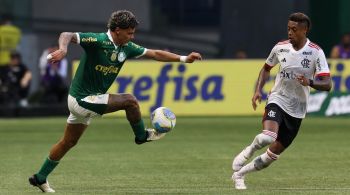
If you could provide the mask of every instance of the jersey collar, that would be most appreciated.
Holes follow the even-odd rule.
[[[112,36],[110,30],[108,30],[107,33],[106,33],[109,39],[113,44],[116,50],[118,48],[117,44],[116,46],[112,38]]]
[[[112,36],[110,31],[109,29],[106,33],[110,41],[111,41],[117,50],[118,46],[116,45],[115,44],[112,38]],[[124,46],[128,45],[127,44],[127,43],[123,45]]]
[[[294,49],[292,45],[291,46],[292,50],[297,53],[299,53],[305,49],[309,44],[310,42],[308,38],[307,39],[307,40],[305,44],[302,48],[297,51]]]

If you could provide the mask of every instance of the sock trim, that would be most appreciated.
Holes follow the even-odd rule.
[[[275,140],[277,139],[277,134],[274,132],[268,130],[264,130],[261,132],[265,135],[267,135],[271,137]]]
[[[269,157],[273,160],[277,160],[279,157],[279,155],[275,154],[274,153],[269,150],[271,149],[267,149],[267,151],[266,152]]]

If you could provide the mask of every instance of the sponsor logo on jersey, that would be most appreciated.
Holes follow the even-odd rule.
[[[311,61],[309,59],[305,58],[301,61],[301,66],[302,64],[303,68],[311,68],[309,66]]]
[[[294,71],[288,72],[285,70],[284,70],[280,72],[280,78],[284,78],[293,80],[296,79],[297,75],[297,74],[294,73]]]
[[[271,109],[268,113],[268,116],[272,118],[275,118],[276,112],[275,112],[272,110]]]
[[[95,68],[95,70],[101,72],[105,75],[109,74],[109,73],[113,74],[117,74],[119,69],[119,68],[112,65],[108,66],[109,67],[101,65],[96,65]]]
[[[121,62],[125,61],[126,58],[126,54],[124,52],[120,52],[118,55],[118,61]]]
[[[316,63],[316,67],[318,71],[321,71],[322,69],[320,62],[320,60],[321,59],[317,58]]]
[[[105,45],[112,45],[112,42],[110,41],[103,41],[102,44]]]
[[[312,55],[312,51],[305,51],[301,53],[304,55]]]
[[[272,63],[274,58],[275,58],[276,54],[275,52],[268,60],[270,60],[268,61]]]
[[[86,38],[82,38],[81,41],[84,42],[97,42],[97,38],[92,37],[88,37]]]
[[[286,52],[284,53],[289,53],[290,50],[288,49],[280,49],[279,52],[281,53]]]

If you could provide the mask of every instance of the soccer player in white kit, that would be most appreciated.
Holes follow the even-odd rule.
[[[326,59],[323,50],[316,44],[310,41],[307,37],[311,24],[310,19],[304,13],[294,13],[289,16],[288,25],[288,40],[276,44],[273,48],[263,67],[260,72],[255,88],[255,92],[252,99],[252,105],[255,111],[257,105],[256,101],[260,102],[262,96],[261,91],[266,81],[270,75],[270,70],[278,64],[280,64],[278,73],[275,80],[275,84],[268,97],[265,113],[263,117],[263,131],[255,137],[252,143],[236,156],[233,161],[232,166],[234,172],[232,178],[236,189],[247,189],[244,180],[244,176],[248,173],[261,170],[267,167],[273,162],[277,160],[282,152],[290,145],[297,134],[302,120],[305,116],[307,108],[307,102],[311,87],[317,90],[328,91],[331,89],[331,83],[330,74]],[[246,164],[247,160],[253,156],[254,152],[269,145],[267,151]]]

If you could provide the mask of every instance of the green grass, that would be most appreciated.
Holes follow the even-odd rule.
[[[249,189],[243,192],[234,190],[231,180],[231,164],[233,156],[252,140],[261,128],[261,118],[255,117],[221,117],[189,118],[178,118],[176,128],[163,139],[159,141],[140,145],[134,145],[132,131],[127,122],[124,118],[110,118],[94,119],[77,146],[66,155],[54,172],[50,175],[49,181],[58,194],[350,194],[350,178],[349,174],[350,156],[349,140],[350,136],[350,120],[346,118],[317,118],[309,117],[304,120],[299,134],[293,144],[281,155],[280,159],[265,170],[251,174],[246,177],[246,183]],[[0,119],[0,194],[38,194],[39,190],[28,185],[27,178],[39,169],[50,148],[62,135],[66,118],[36,118],[32,119]]]

